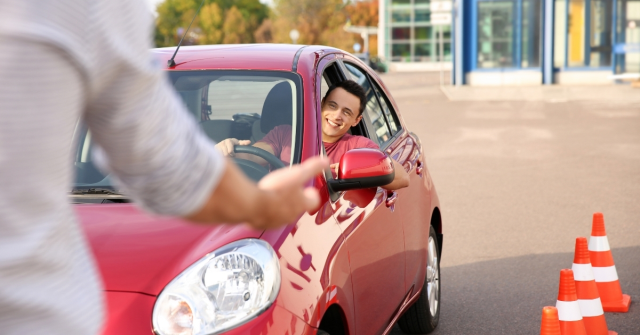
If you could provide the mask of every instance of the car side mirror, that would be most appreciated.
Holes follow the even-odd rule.
[[[341,157],[339,165],[338,178],[333,180],[328,181],[329,187],[334,191],[342,191],[377,187],[386,185],[392,182],[395,176],[394,165],[390,158],[380,150],[364,148],[350,150]]]

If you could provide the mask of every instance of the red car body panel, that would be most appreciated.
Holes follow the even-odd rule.
[[[244,238],[258,238],[262,232],[250,229],[245,226],[222,225],[209,227],[190,224],[180,219],[154,216],[148,214],[131,204],[75,205],[76,213],[83,224],[85,233],[90,242],[102,276],[104,288],[108,291],[140,292],[150,295],[158,295],[164,286],[187,267],[208,253],[223,245]]]
[[[270,244],[278,254],[281,270],[281,289],[275,303],[264,313],[227,333],[232,334],[314,334],[328,308],[333,305],[339,306],[349,334],[372,334],[387,333],[397,318],[417,297],[424,281],[430,218],[440,205],[424,159],[423,150],[416,136],[409,133],[399,114],[402,129],[385,152],[405,166],[410,175],[410,187],[393,192],[382,190],[360,190],[344,192],[337,201],[330,201],[324,177],[320,175],[311,182],[320,192],[323,203],[317,211],[304,215],[294,224],[263,232],[250,229],[246,225],[196,226],[176,218],[164,218],[146,214],[131,204],[76,205],[76,210],[89,240],[102,275],[107,296],[108,314],[104,334],[131,334],[152,333],[151,316],[155,298],[169,282],[190,265],[208,253],[228,243],[245,238],[261,238]],[[337,60],[349,61],[363,69],[368,69],[361,61],[339,50],[322,46],[264,45],[182,46],[175,59],[176,66],[168,70],[245,69],[296,72],[302,78],[303,104],[303,139],[300,150],[302,161],[321,153],[320,101],[322,97],[319,83],[325,66]],[[174,47],[154,50],[163,65],[172,56]],[[399,110],[385,86],[373,71],[367,70],[372,79],[384,90],[395,110]],[[442,233],[441,224],[436,224],[436,232]]]

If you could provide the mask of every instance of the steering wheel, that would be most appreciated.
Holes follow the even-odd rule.
[[[238,145],[234,146],[234,153],[243,153],[255,155],[263,159],[269,163],[273,170],[285,167],[285,163],[275,156],[267,151],[250,145],[242,146],[244,145]],[[256,182],[269,173],[269,170],[263,166],[252,161],[238,158],[233,158],[236,163],[243,171],[247,175]]]

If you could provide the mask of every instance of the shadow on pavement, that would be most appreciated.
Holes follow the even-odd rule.
[[[549,254],[533,255],[480,262],[441,269],[442,291],[442,304],[439,327],[431,334],[438,335],[454,335],[539,334],[540,330],[541,311],[544,306],[555,306],[557,295],[560,269],[572,267],[573,253]],[[633,299],[628,313],[605,313],[608,327],[622,335],[640,334],[640,264],[637,264],[637,256],[640,252],[640,247],[617,248],[612,250],[623,293],[630,295]],[[391,334],[397,335],[404,334],[396,324]]]

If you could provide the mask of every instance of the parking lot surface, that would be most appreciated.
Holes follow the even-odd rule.
[[[419,135],[424,146],[428,165],[441,201],[444,232],[444,247],[441,264],[442,294],[440,323],[434,334],[539,334],[542,306],[555,305],[558,292],[559,273],[562,268],[571,268],[576,236],[590,236],[592,213],[603,212],[608,236],[623,292],[633,297],[629,313],[605,313],[609,329],[622,334],[640,334],[640,89],[596,87],[558,88],[547,91],[536,88],[466,90],[445,95],[438,85],[438,73],[384,74],[381,78],[390,89],[412,131]],[[404,334],[396,326],[391,334]]]

